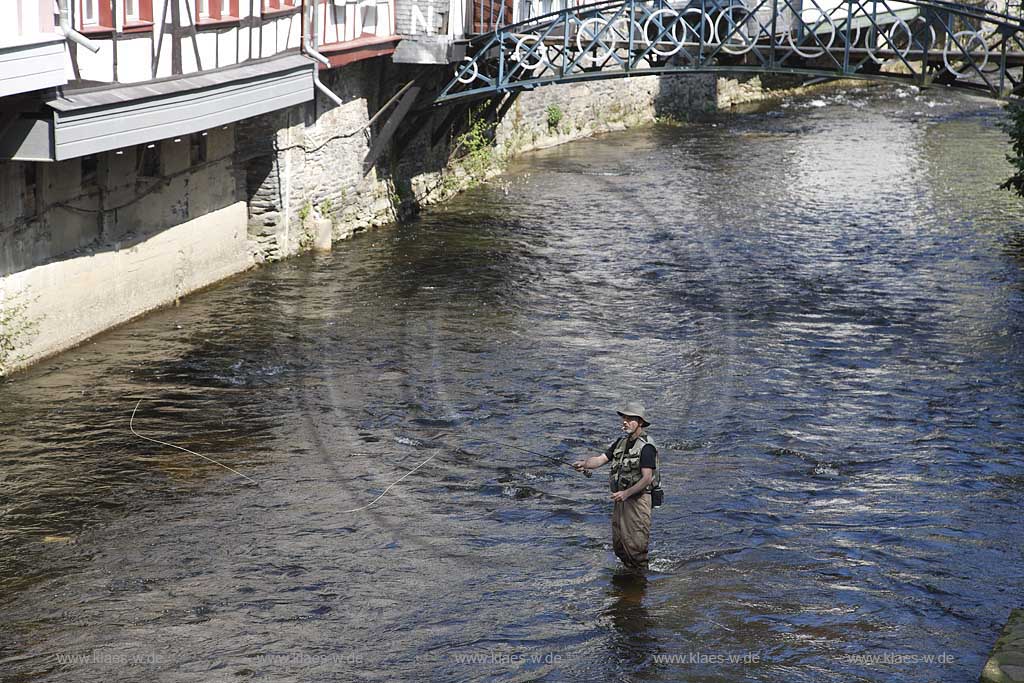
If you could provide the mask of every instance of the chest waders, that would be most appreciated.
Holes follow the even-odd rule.
[[[639,482],[643,476],[640,465],[640,457],[643,447],[648,444],[656,448],[652,440],[645,434],[640,434],[633,443],[631,447],[628,447],[628,436],[622,436],[614,445],[609,476],[610,488],[613,493],[627,489]],[[652,505],[656,507],[661,505],[663,498],[663,492],[661,488],[661,478],[660,455],[656,452],[655,468],[652,482],[644,491],[652,494]]]

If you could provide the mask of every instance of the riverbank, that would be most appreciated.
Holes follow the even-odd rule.
[[[1019,683],[1024,682],[1024,609],[1019,608],[1012,610],[1000,636],[993,647],[992,652],[981,674],[980,683]]]
[[[381,104],[383,83],[402,83],[412,72],[397,66],[364,64],[328,76],[330,87],[346,101],[341,107],[322,99],[211,132],[199,140],[168,140],[146,149],[98,155],[87,169],[82,160],[53,163],[41,171],[23,162],[0,164],[8,192],[21,197],[33,192],[31,215],[24,217],[15,210],[26,202],[9,202],[0,236],[4,256],[0,269],[0,377],[73,347],[95,335],[260,264],[331,245],[364,230],[406,218],[500,172],[509,161],[531,151],[663,120],[680,121],[777,97],[807,94],[823,87],[797,88],[782,79],[766,84],[758,77],[736,80],[701,74],[607,80],[545,88],[523,93],[503,107],[469,111],[449,121],[447,109],[405,124],[419,130],[365,169],[363,161],[373,148],[371,112]]]

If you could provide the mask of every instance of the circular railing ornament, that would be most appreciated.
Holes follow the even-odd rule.
[[[934,28],[928,20],[922,16],[916,16],[906,22],[907,31],[899,30],[899,24],[894,24],[887,33],[887,40],[892,48],[905,57],[915,50],[922,54],[931,50],[935,43],[936,34]]]
[[[827,15],[823,15],[820,19],[810,27],[806,24],[801,25],[809,31],[805,32],[805,39],[801,41],[795,37],[798,31],[791,30],[787,32],[787,40],[791,49],[798,55],[805,58],[815,58],[819,57],[832,48],[836,34],[836,26]],[[819,29],[826,24],[828,28],[828,39],[826,44],[821,42]],[[808,43],[806,39],[809,35],[812,42]]]
[[[973,31],[961,31],[953,34],[952,39],[947,40],[943,52],[943,59],[946,69],[959,79],[967,77],[973,70],[982,71],[988,63],[990,51],[982,33]],[[964,61],[964,71],[958,71],[953,65],[951,58],[951,47],[955,48],[952,55],[952,60],[957,61],[961,57]],[[975,57],[976,50],[981,52],[981,59],[980,64]]]
[[[714,39],[715,31],[715,25],[709,14],[697,8],[692,8],[684,10],[682,14],[684,27],[683,32],[682,42],[684,46],[689,45],[693,46],[710,43]],[[687,17],[691,17],[695,15],[697,16],[696,24],[700,26],[699,33],[697,26],[691,24]],[[692,35],[692,42],[688,39]]]
[[[851,22],[844,9],[841,15],[835,18],[832,23],[836,26],[836,33],[841,37],[842,41],[841,47],[849,46],[851,49],[856,48],[860,41],[861,30],[859,26]],[[849,31],[846,30],[849,24]]]
[[[750,22],[757,23],[752,13],[744,7],[739,5],[734,5],[725,9],[719,16],[715,24],[715,42],[721,45],[721,50],[731,55],[741,55],[747,53],[754,47],[757,37],[749,35],[745,29]]]
[[[516,42],[512,58],[519,63],[519,68],[531,72],[536,75],[550,67],[550,62],[547,55],[547,47],[535,36],[523,35]]]
[[[672,9],[660,9],[651,14],[644,24],[642,33],[646,44],[654,54],[664,57],[670,57],[682,50],[683,42],[678,34],[680,23],[684,26],[682,30],[685,37],[686,23],[681,21],[680,15]],[[666,28],[666,24],[661,21],[662,16],[668,17],[669,29],[658,40],[658,36]],[[673,47],[668,50],[660,49],[661,40],[670,42]],[[652,23],[656,21],[654,25],[652,30]]]
[[[479,69],[473,58],[467,56],[463,58],[462,64],[456,68],[455,73],[456,80],[460,83],[467,85],[476,80],[479,75]]]
[[[617,40],[614,32],[602,18],[592,17],[581,22],[576,38],[577,51],[584,53],[580,61],[585,61],[592,65],[605,61],[614,51],[617,46]],[[587,46],[596,39],[598,41],[587,51]]]
[[[868,40],[866,48],[868,55],[875,63],[880,64],[886,60],[878,56],[875,52],[885,49],[890,49],[900,57],[905,58],[909,52],[913,39],[913,34],[907,23],[898,17],[895,23],[885,32],[876,30],[875,41]],[[900,37],[906,39],[901,42]],[[902,49],[898,46],[903,43]]]

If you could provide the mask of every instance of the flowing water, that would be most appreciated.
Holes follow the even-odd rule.
[[[0,678],[6,681],[551,681],[973,681],[1024,583],[1020,533],[1024,423],[1024,227],[1021,202],[995,187],[1009,172],[1000,110],[981,100],[907,90],[864,89],[676,127],[658,126],[584,141],[527,156],[504,175],[409,223],[357,236],[331,253],[263,267],[111,332],[0,386]],[[616,401],[645,400],[660,449],[667,505],[655,511],[651,571],[642,579],[622,572],[610,550],[609,502],[602,471],[591,479],[493,440],[571,460],[604,448],[617,434]],[[139,436],[185,447],[251,476],[259,487],[211,462]]]

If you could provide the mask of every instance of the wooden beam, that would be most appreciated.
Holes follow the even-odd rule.
[[[370,169],[383,152],[398,128],[414,104],[422,89],[420,85],[414,84],[405,93],[381,130],[375,137],[372,145],[363,162],[363,173],[368,173]]]

